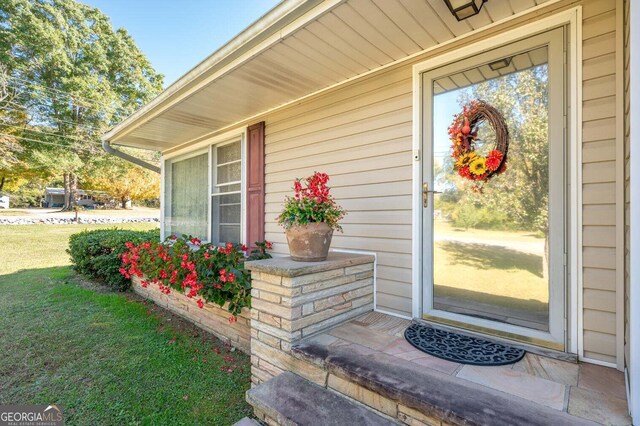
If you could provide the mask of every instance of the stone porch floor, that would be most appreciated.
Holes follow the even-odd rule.
[[[332,340],[331,346],[353,346],[354,351],[361,351],[363,346],[369,351],[381,352],[415,364],[418,369],[432,369],[451,376],[462,381],[466,380],[498,391],[558,410],[566,412],[571,415],[608,425],[630,425],[631,421],[627,413],[626,393],[623,374],[614,369],[586,363],[573,363],[527,353],[524,359],[515,364],[496,367],[483,367],[459,364],[438,358],[417,350],[406,341],[403,336],[404,331],[411,321],[375,312],[370,312],[326,332],[327,338]]]

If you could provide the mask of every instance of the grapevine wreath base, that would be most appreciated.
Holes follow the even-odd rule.
[[[463,107],[463,111],[455,115],[453,121],[448,129],[449,136],[452,143],[452,156],[455,162],[453,166],[461,177],[476,182],[475,189],[482,189],[479,185],[502,173],[506,170],[506,166],[509,143],[509,135],[507,126],[501,113],[495,108],[483,101],[473,101]],[[483,156],[477,153],[475,144],[478,136],[478,127],[485,121],[494,129],[496,138],[494,149],[489,152],[487,156]]]

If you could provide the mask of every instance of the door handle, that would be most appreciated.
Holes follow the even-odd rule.
[[[423,183],[423,208],[427,208],[428,206],[428,183],[424,182],[426,183]]]
[[[428,207],[428,194],[431,193],[441,193],[441,191],[437,191],[429,190],[428,188],[428,184],[429,183],[425,182],[423,184],[423,192],[422,190],[423,196],[423,207],[426,208]]]

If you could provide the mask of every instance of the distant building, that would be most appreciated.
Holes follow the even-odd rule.
[[[103,191],[92,191],[79,189],[77,192],[77,204],[84,207],[93,208],[100,206],[110,206],[116,202],[111,195]],[[64,188],[52,188],[46,187],[43,202],[43,207],[48,208],[56,208],[64,206]]]
[[[62,207],[64,204],[64,188],[45,188],[45,192],[43,204],[43,207]]]

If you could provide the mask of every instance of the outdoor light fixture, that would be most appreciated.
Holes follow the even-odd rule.
[[[496,71],[500,70],[501,69],[506,68],[510,65],[513,58],[514,57],[509,57],[501,59],[492,62],[488,64],[491,70]]]
[[[444,0],[444,1],[451,12],[456,18],[459,21],[466,19],[479,13],[483,5],[487,0]]]

